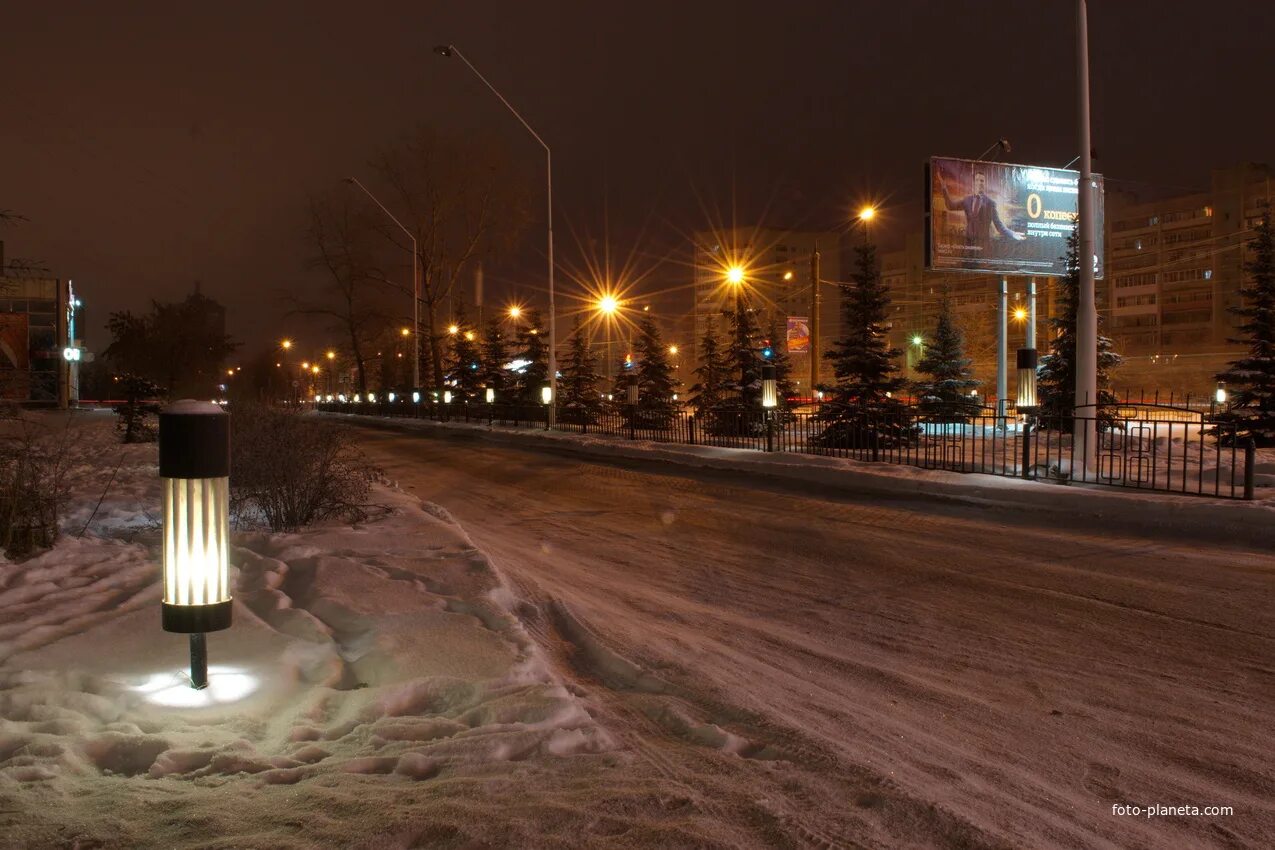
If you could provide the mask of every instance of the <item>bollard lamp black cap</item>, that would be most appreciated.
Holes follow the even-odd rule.
[[[216,403],[188,400],[174,402],[161,410],[159,416],[159,472],[161,477],[189,479],[228,477],[230,470],[230,416]]]

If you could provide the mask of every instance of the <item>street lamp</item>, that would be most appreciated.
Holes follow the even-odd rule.
[[[290,350],[293,344],[290,339],[283,339],[280,344],[285,351]]]
[[[546,158],[547,196],[547,217],[549,329],[548,374],[552,396],[556,397],[557,366],[556,353],[556,317],[554,275],[553,208],[552,195],[552,160],[551,149],[522,116],[505,98],[474,66],[455,45],[436,45],[433,51],[445,59],[456,55],[509,110],[544,149]],[[551,406],[548,411],[548,421],[551,426],[555,419],[555,409]]]
[[[208,686],[206,633],[230,627],[233,609],[228,570],[228,480],[230,464],[230,419],[223,409],[215,403],[183,400],[165,407],[159,414],[159,469],[162,485],[163,539],[162,562],[163,583],[162,626],[165,631],[189,635],[191,685],[197,690]]]
[[[522,311],[520,307],[516,305],[512,305],[508,310],[508,315],[510,319],[516,319],[520,318]]]
[[[863,228],[864,242],[865,246],[869,244],[869,225],[875,219],[876,213],[876,209],[870,205],[865,205],[859,211],[857,218]]]
[[[418,268],[418,245],[416,236],[395,217],[357,178],[349,177],[345,181],[359,188],[402,230],[411,242],[412,246],[413,270],[412,274],[413,282],[413,343],[412,374],[414,387],[420,387],[419,369],[420,353],[419,315],[420,283]]]

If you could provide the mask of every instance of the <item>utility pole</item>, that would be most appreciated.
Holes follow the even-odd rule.
[[[1007,277],[1002,276],[999,283],[997,305],[997,332],[996,413],[999,428],[1005,426],[1004,418],[1007,410],[1007,362],[1008,340],[1008,323],[1007,319],[1008,283]]]
[[[1080,174],[1078,184],[1078,246],[1079,298],[1077,322],[1075,413],[1073,436],[1073,471],[1078,465],[1085,476],[1096,473],[1098,396],[1097,379],[1097,320],[1094,277],[1094,209],[1090,122],[1090,105],[1086,0],[1077,0],[1077,35],[1078,123],[1080,155]]]
[[[810,281],[811,285],[811,312],[809,326],[810,338],[809,342],[810,352],[810,392],[813,404],[815,400],[819,378],[820,348],[820,320],[821,304],[820,281],[820,255],[816,241],[811,257]]]

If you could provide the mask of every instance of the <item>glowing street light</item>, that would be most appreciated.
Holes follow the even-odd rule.
[[[400,335],[403,337],[407,337],[411,334],[410,328],[404,327],[400,329]]]
[[[740,266],[733,266],[728,269],[726,278],[729,283],[737,286],[743,283],[745,276],[745,270]]]
[[[163,630],[189,635],[191,686],[198,690],[208,686],[206,633],[230,627],[233,609],[228,570],[228,481],[230,461],[230,420],[223,408],[215,403],[182,399],[162,409],[159,418],[159,468],[162,490],[163,542],[162,556],[163,594],[161,612]]]
[[[916,346],[922,346],[924,343],[923,337],[919,335],[914,335],[911,340],[911,343]]]
[[[619,300],[613,294],[605,294],[598,299],[597,304],[598,311],[605,315],[610,316],[615,314],[619,308],[620,304]]]
[[[513,319],[517,319],[521,316],[522,312],[521,308],[516,305],[512,305],[508,310],[508,314],[509,318]]]
[[[336,352],[332,350],[328,350],[326,354],[327,360],[334,360],[336,356]]]
[[[674,355],[678,354],[679,350],[678,346],[674,344],[669,346],[668,351],[669,355]]]
[[[793,272],[791,270],[784,272],[783,279],[785,281],[791,281],[794,276]]]
[[[1019,307],[1014,310],[1013,316],[1016,321],[1025,321],[1028,314],[1026,309],[1022,307]]]
[[[292,348],[293,342],[289,339],[283,339],[280,344],[284,350],[289,350]]]
[[[876,212],[875,208],[871,206],[865,206],[860,209],[858,216],[860,221],[866,223],[871,221],[875,218]]]
[[[454,335],[458,334],[460,330],[459,325],[453,323],[448,326],[448,331],[449,335]]]
[[[464,338],[468,341],[474,341],[476,337],[474,331],[466,331],[464,334]]]

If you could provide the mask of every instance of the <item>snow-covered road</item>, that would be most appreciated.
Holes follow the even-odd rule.
[[[724,830],[824,846],[1258,847],[1275,845],[1275,766],[1270,734],[1275,681],[1275,567],[1268,553],[1161,542],[1124,535],[1120,529],[1023,527],[1012,512],[942,503],[826,498],[717,473],[606,464],[494,445],[472,437],[434,438],[365,429],[360,442],[402,489],[445,507],[527,601],[520,615],[579,691],[597,721],[711,815],[717,806]],[[1232,806],[1231,815],[1154,817],[1112,814],[1114,805]],[[737,822],[751,807],[755,823]]]

